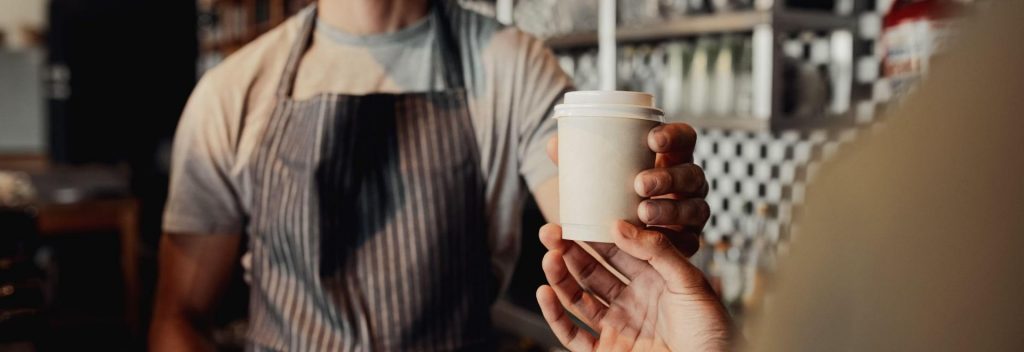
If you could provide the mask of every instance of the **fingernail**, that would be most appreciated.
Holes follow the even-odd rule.
[[[711,212],[710,207],[706,202],[701,202],[700,213],[701,219],[710,219]]]
[[[640,211],[640,215],[641,219],[645,222],[650,222],[656,219],[659,215],[660,209],[654,204],[647,201],[641,202]]]
[[[652,177],[648,177],[641,175],[636,179],[635,186],[636,190],[639,195],[643,196],[647,196],[653,192],[657,185],[657,180]]]
[[[669,140],[666,134],[659,129],[659,130],[654,131],[653,135],[655,146],[659,148],[659,150],[663,150],[668,146]]]

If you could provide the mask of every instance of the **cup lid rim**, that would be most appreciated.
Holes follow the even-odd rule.
[[[655,107],[623,104],[559,104],[554,107],[554,114],[556,119],[564,117],[611,117],[628,118],[648,120],[664,122],[664,112],[660,109]]]

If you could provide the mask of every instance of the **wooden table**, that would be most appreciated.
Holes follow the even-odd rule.
[[[141,327],[140,320],[139,241],[139,231],[138,222],[139,204],[135,198],[120,198],[104,200],[91,200],[68,204],[45,204],[38,206],[38,228],[40,236],[47,237],[74,235],[80,233],[100,231],[113,231],[119,234],[121,247],[120,252],[125,301],[125,321],[133,333],[138,333]]]
[[[140,304],[139,249],[140,244],[139,223],[139,203],[136,198],[126,197],[97,200],[86,200],[65,204],[44,202],[36,205],[38,233],[42,237],[73,236],[83,233],[108,232],[118,232],[120,241],[121,272],[124,285],[125,307],[125,321],[132,333],[139,333],[141,328]],[[47,155],[38,153],[6,154],[0,153],[0,170],[19,171],[34,174],[56,173],[63,172],[61,168],[51,164]]]

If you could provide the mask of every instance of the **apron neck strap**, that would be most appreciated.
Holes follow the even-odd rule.
[[[437,42],[439,47],[437,51],[439,55],[445,86],[448,89],[462,88],[465,87],[462,60],[462,54],[456,34],[458,31],[452,24],[450,17],[454,12],[453,8],[458,6],[457,4],[453,5],[454,0],[433,0],[431,2],[433,7],[432,12],[435,17],[436,25],[435,24]]]
[[[441,73],[446,89],[464,88],[464,84],[462,58],[457,39],[454,34],[456,30],[449,19],[453,11],[450,0],[432,0],[431,16],[434,16],[435,24],[434,24],[436,39],[438,46],[434,60],[442,66]],[[290,49],[284,69],[278,84],[277,95],[282,98],[290,98],[292,93],[299,66],[302,56],[312,41],[318,10],[315,2],[299,13],[302,22],[297,39]]]

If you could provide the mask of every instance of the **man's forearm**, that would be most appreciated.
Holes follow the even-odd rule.
[[[240,235],[234,234],[216,235],[212,234],[200,235],[166,234],[161,238],[160,253],[160,270],[154,308],[154,314],[150,331],[150,349],[154,351],[213,351],[214,346],[208,336],[205,322],[213,311],[218,297],[224,290],[225,283],[229,281],[238,256]]]
[[[533,195],[536,202],[547,222],[552,223],[559,223],[559,198],[558,177],[552,177],[552,178],[542,183],[534,190]]]

